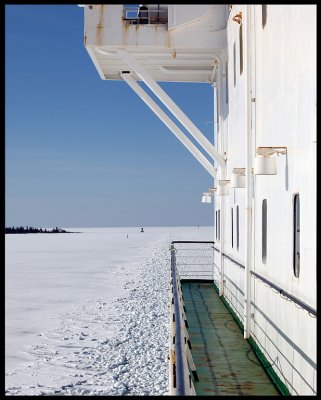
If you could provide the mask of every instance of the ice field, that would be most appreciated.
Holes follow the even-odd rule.
[[[213,227],[153,228],[145,227],[142,234],[138,228],[63,228],[69,231],[76,231],[81,233],[39,234],[14,234],[5,236],[5,362],[6,395],[166,395],[168,382],[168,363],[170,275],[169,271],[170,253],[169,248],[171,240],[213,240]]]

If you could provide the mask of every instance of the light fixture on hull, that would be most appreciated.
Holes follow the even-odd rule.
[[[254,167],[253,171],[254,175],[276,175],[277,173],[276,162],[275,157],[271,157],[274,153],[279,154],[287,154],[287,147],[258,147],[256,151],[257,156],[254,161]]]
[[[224,196],[229,195],[229,185],[231,181],[229,180],[219,180],[219,182],[217,190],[217,195],[220,196]]]
[[[245,168],[234,168],[232,171],[231,180],[231,185],[230,183],[231,188],[245,188]]]
[[[210,188],[209,187],[208,192],[204,192],[202,198],[202,203],[211,203],[211,197],[214,196],[215,191],[216,193],[217,188]]]
[[[211,203],[211,194],[207,192],[204,192],[202,198],[202,203]]]

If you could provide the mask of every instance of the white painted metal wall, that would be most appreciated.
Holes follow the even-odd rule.
[[[278,174],[274,176],[254,176],[253,223],[254,245],[252,270],[266,278],[312,307],[316,308],[316,140],[315,126],[316,106],[316,5],[267,5],[267,24],[262,28],[262,5],[254,5],[253,10],[254,19],[253,78],[254,85],[253,120],[254,130],[253,155],[257,146],[286,146],[289,154],[276,157]],[[307,395],[316,395],[316,319],[290,301],[286,300],[266,285],[251,277],[251,333],[278,375],[292,394]],[[243,60],[243,73],[239,74],[240,52],[239,35],[240,25],[231,18],[241,11],[245,26],[246,5],[233,5],[228,24],[228,72],[229,92],[228,115],[228,146],[227,175],[231,175],[232,167],[245,167],[244,151],[245,139],[244,123],[246,60]],[[244,219],[240,217],[240,250],[231,247],[231,206],[240,205],[240,215],[244,215],[245,189],[231,189],[226,201],[225,238],[225,252],[238,261],[244,262]],[[243,271],[225,259],[226,287],[224,293],[238,315],[242,315],[242,305],[236,301],[244,287],[242,280]],[[301,238],[301,268],[299,279],[293,275],[293,196],[296,192],[300,194]],[[267,199],[267,263],[262,262],[262,200]],[[234,87],[234,67],[237,82]],[[234,43],[236,57],[234,66]]]
[[[227,5],[218,4],[214,5],[168,5],[168,24],[130,24],[124,17],[124,5],[118,4],[85,5],[85,27],[84,38],[85,46],[102,79],[121,79],[120,72],[129,69],[116,53],[117,49],[125,49],[130,52],[151,75],[156,81],[167,81],[208,82],[212,80],[211,76],[217,55],[223,53],[226,46],[226,23]],[[155,5],[146,5],[150,8],[155,8]],[[162,9],[166,6],[162,5]]]

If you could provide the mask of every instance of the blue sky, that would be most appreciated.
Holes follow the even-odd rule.
[[[213,205],[201,203],[201,194],[214,184],[212,178],[168,129],[130,88],[125,82],[101,80],[83,44],[84,21],[83,10],[75,5],[6,5],[5,10],[5,131],[6,226],[18,225],[40,227],[139,226],[180,226],[213,225]],[[159,83],[187,115],[212,142],[213,135],[213,89],[210,84]]]

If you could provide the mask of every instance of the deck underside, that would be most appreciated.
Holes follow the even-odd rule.
[[[219,297],[212,283],[182,282],[182,288],[188,326],[188,331],[192,348],[191,350],[199,381],[193,381],[197,395],[279,395],[279,393],[267,375],[248,342],[244,340],[243,335],[232,316]]]

